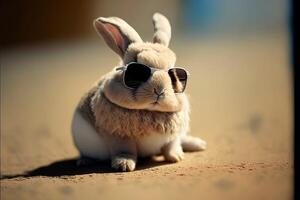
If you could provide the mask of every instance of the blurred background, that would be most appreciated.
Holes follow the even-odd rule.
[[[131,24],[144,36],[151,37],[152,35],[151,18],[154,12],[159,11],[165,14],[171,20],[173,28],[173,34],[188,37],[194,36],[198,39],[207,36],[215,36],[222,37],[230,35],[235,37],[243,35],[251,35],[266,33],[276,33],[285,29],[287,24],[288,0],[270,0],[266,1],[254,0],[228,0],[221,2],[214,0],[170,0],[158,1],[160,0],[146,1],[129,0],[122,2],[115,0],[66,0],[62,1],[56,0],[46,0],[42,1],[30,0],[25,2],[20,0],[9,1],[3,0],[1,3],[1,41],[2,47],[10,47],[71,40],[91,39],[95,37],[93,27],[91,26],[93,19],[99,16],[117,16],[126,20]],[[177,41],[181,38],[175,37]]]
[[[1,180],[1,199],[32,199],[32,197],[48,198],[43,194],[50,191],[53,198],[58,199],[70,194],[75,199],[82,199],[83,195],[96,196],[99,189],[103,198],[133,195],[130,191],[136,190],[135,197],[146,199],[143,188],[148,188],[149,197],[158,199],[188,197],[192,199],[216,197],[226,199],[291,199],[293,195],[293,94],[289,19],[291,6],[289,0],[163,0],[128,0],[124,1],[112,0],[26,0],[2,0],[0,4],[1,78],[1,175],[16,174],[50,164],[54,162],[78,156],[70,132],[70,124],[74,110],[80,98],[99,77],[107,72],[118,63],[119,59],[96,33],[92,25],[93,20],[98,17],[118,16],[133,26],[145,41],[151,41],[153,33],[152,16],[154,12],[160,12],[169,18],[172,26],[172,36],[170,47],[177,55],[177,66],[186,67],[191,74],[187,88],[192,107],[191,122],[191,133],[202,138],[208,142],[208,150],[196,154],[188,154],[185,161],[177,165],[159,167],[156,174],[149,171],[131,173],[126,185],[120,183],[116,174],[66,177],[62,179],[49,179],[45,178]],[[161,178],[161,170],[178,170],[187,176]],[[253,166],[245,171],[237,172],[237,168],[229,166],[247,163]],[[137,177],[141,174],[143,182]]]

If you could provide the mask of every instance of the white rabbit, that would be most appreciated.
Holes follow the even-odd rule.
[[[112,168],[122,171],[134,171],[136,164],[137,158],[161,154],[170,162],[177,162],[183,159],[184,155],[183,151],[197,151],[206,149],[206,142],[198,138],[188,135],[189,127],[189,102],[184,91],[186,84],[187,73],[184,69],[175,67],[176,56],[168,47],[171,36],[171,27],[167,18],[158,13],[154,13],[153,20],[155,31],[153,43],[143,41],[135,30],[123,20],[117,17],[99,18],[94,21],[94,26],[97,31],[104,39],[108,46],[122,58],[122,62],[110,72],[100,78],[97,84],[90,89],[80,102],[74,114],[72,125],[72,132],[75,144],[79,151],[82,158],[90,158],[102,160],[110,159]]]

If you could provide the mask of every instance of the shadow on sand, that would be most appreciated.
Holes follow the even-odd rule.
[[[5,175],[1,175],[1,180],[7,179],[20,178],[27,178],[39,176],[54,177],[68,176],[81,175],[95,173],[117,173],[117,171],[111,168],[109,161],[95,161],[87,166],[80,167],[76,166],[77,158],[67,159],[59,161],[54,162],[48,165],[39,167],[33,170],[27,171],[22,174]],[[165,161],[157,161],[150,158],[145,158],[143,159],[139,159],[136,170],[141,170],[167,164],[169,163]]]

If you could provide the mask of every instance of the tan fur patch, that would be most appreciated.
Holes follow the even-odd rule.
[[[92,108],[94,112],[95,118],[95,124],[98,131],[100,133],[103,131],[121,137],[133,138],[137,138],[155,132],[163,134],[173,134],[178,132],[183,129],[187,130],[188,126],[189,116],[188,109],[185,109],[179,112],[162,112],[142,110],[135,110],[123,108],[110,102],[104,95],[99,92],[92,99]]]
[[[91,108],[91,100],[97,90],[98,87],[96,86],[94,86],[82,97],[77,108],[80,112],[83,117],[94,126],[95,124],[95,117],[93,112]]]
[[[169,48],[157,43],[153,44],[154,43],[132,43],[128,48],[123,60],[125,64],[134,61],[150,66],[154,68],[165,69],[172,67],[173,67],[176,61],[176,57],[174,53]]]

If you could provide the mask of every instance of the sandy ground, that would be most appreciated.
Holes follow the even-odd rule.
[[[1,53],[1,199],[62,199],[66,198],[79,199],[124,199],[128,198],[152,199],[273,199],[293,199],[293,163],[292,158],[293,108],[288,51],[288,41],[285,34],[222,40],[172,43],[172,47],[178,56],[178,66],[186,66],[191,74],[187,90],[190,95],[192,108],[191,134],[205,139],[209,145],[206,151],[186,154],[185,160],[176,164],[168,164],[159,157],[152,160],[140,160],[136,171],[129,173],[116,173],[110,169],[108,162],[100,163],[90,167],[77,168],[73,165],[78,154],[73,145],[70,129],[71,115],[80,97],[98,77],[108,71],[119,60],[101,41],[61,44],[53,44],[48,46],[10,50]]]

